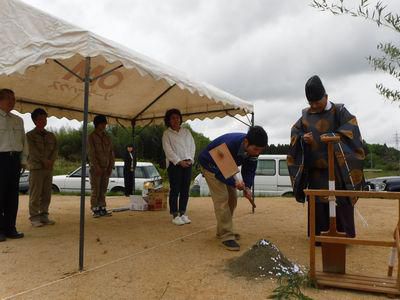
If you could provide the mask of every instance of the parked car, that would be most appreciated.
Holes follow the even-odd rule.
[[[394,191],[399,192],[400,190],[400,176],[389,176],[387,177],[379,177],[366,180],[366,184],[364,189],[368,190],[377,191]]]
[[[21,175],[20,177],[19,184],[19,192],[25,194],[27,194],[29,190],[29,171],[25,170]]]
[[[135,171],[135,191],[141,191],[151,188],[158,188],[162,186],[162,179],[159,173],[153,164],[149,162],[138,162]],[[81,188],[81,167],[80,167],[68,175],[63,175],[53,176],[52,188],[54,192],[80,192]],[[106,192],[124,192],[123,162],[115,162],[115,165],[111,174],[108,187]],[[91,189],[89,177],[89,167],[87,164],[86,169],[86,191],[90,191]]]
[[[287,166],[286,155],[259,155],[254,183],[255,195],[260,196],[286,196],[291,195],[293,191],[292,188]],[[208,186],[201,172],[194,180],[191,190],[191,194],[203,196],[209,196],[210,194]]]

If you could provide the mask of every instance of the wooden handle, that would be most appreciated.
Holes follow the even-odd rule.
[[[328,170],[329,180],[328,184],[329,186],[329,190],[335,190],[335,185],[334,162],[334,143],[340,141],[340,136],[333,136],[321,135],[321,141],[327,143],[328,151]],[[336,197],[334,196],[329,196],[330,200],[329,204],[330,210],[329,214],[330,216],[330,220],[329,233],[332,235],[337,232],[336,215],[336,207],[335,203]]]
[[[335,136],[321,135],[320,137],[321,141],[325,143],[328,143],[333,142],[331,143],[339,142],[340,140],[340,136],[336,135]]]

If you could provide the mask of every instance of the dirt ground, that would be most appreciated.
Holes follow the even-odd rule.
[[[139,212],[129,211],[114,213],[113,217],[93,219],[87,208],[85,239],[85,272],[78,273],[79,209],[79,196],[53,196],[50,216],[57,221],[56,225],[33,229],[28,220],[28,196],[21,196],[17,227],[25,233],[25,238],[18,240],[8,240],[0,244],[0,298],[5,299],[235,299],[266,299],[277,285],[275,281],[268,279],[257,279],[251,280],[231,275],[226,268],[228,261],[240,256],[260,239],[269,239],[292,261],[307,267],[309,262],[309,250],[306,235],[306,207],[297,203],[291,198],[257,198],[255,214],[251,214],[251,209],[247,200],[240,199],[234,220],[236,231],[241,234],[241,252],[231,252],[222,248],[220,241],[215,238],[215,220],[211,198],[190,198],[188,212],[193,224],[178,227],[172,224],[167,211],[151,212]],[[397,220],[397,201],[361,199],[358,205],[359,210],[368,221],[369,227],[363,227],[359,218],[355,218],[359,238],[390,239]],[[386,272],[389,253],[389,248],[350,246],[347,251],[347,272],[384,276]],[[332,289],[306,289],[305,294],[315,299],[386,299],[381,295]],[[108,207],[119,207],[129,204],[126,197],[108,197]],[[320,250],[318,248],[317,267],[321,268]]]

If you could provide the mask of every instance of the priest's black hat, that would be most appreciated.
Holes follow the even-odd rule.
[[[315,75],[308,79],[308,80],[305,85],[305,91],[306,97],[309,102],[317,101],[321,100],[326,93],[325,89],[322,83],[320,78],[316,75]]]

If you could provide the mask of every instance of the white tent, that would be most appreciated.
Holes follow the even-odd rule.
[[[205,83],[193,81],[173,68],[166,66],[114,42],[61,20],[17,0],[0,0],[0,88],[9,88],[15,91],[17,98],[16,110],[22,113],[30,112],[37,107],[44,107],[50,116],[63,117],[70,119],[83,120],[82,157],[86,157],[87,122],[97,114],[106,115],[110,124],[132,125],[139,124],[145,125],[161,123],[166,110],[170,108],[177,108],[183,113],[184,120],[253,114],[253,105]],[[80,227],[79,268],[83,270],[85,198],[85,170],[86,160],[82,159],[82,168]]]
[[[85,57],[91,57],[90,72],[91,80],[89,96],[90,100],[88,110],[90,119],[96,114],[108,115],[109,123],[129,125],[132,119],[136,119],[136,124],[147,124],[151,119],[155,123],[160,123],[167,109],[175,107],[181,110],[185,119],[224,117],[227,113],[244,115],[253,112],[253,105],[203,82],[195,82],[175,69],[157,62],[130,49],[40,11],[17,0],[0,0],[0,87],[7,87],[14,90],[18,99],[16,110],[25,113],[38,106],[45,107],[50,115],[72,119],[83,120],[83,100],[84,88],[82,84],[85,76]],[[99,75],[114,69],[114,71],[95,79]]]

